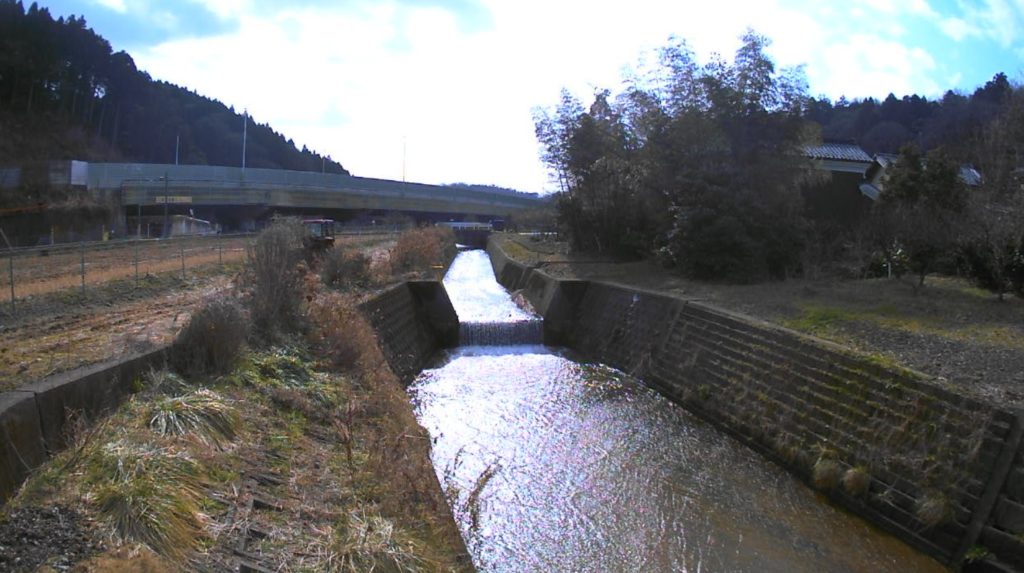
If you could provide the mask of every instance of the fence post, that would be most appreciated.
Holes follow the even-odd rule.
[[[10,300],[11,312],[12,316],[14,315],[16,310],[15,295],[14,270],[13,259],[13,251],[9,255],[9,268],[10,290]]]
[[[219,265],[223,265],[222,251],[223,253],[223,246],[219,239],[218,241],[218,261]]]
[[[81,280],[81,293],[83,297],[85,297],[85,247],[84,242],[80,242],[80,258]]]
[[[181,276],[183,281],[186,279],[185,262],[184,245],[180,245],[181,267],[182,272]]]

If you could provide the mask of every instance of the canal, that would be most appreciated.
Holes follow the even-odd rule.
[[[567,351],[522,339],[522,325],[539,320],[520,309],[494,279],[486,252],[461,252],[444,281],[465,330],[483,322],[492,333],[488,345],[463,346],[445,353],[411,385],[410,392],[419,419],[434,439],[433,462],[477,568],[482,571],[850,571],[944,571],[938,563],[830,505],[801,482],[630,377],[606,366],[585,362]],[[517,345],[502,345],[496,323],[508,323]]]

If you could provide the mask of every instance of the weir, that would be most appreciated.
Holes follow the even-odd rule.
[[[460,323],[459,342],[461,346],[502,346],[535,345],[543,343],[543,322],[538,320],[505,322],[472,322]]]
[[[445,287],[459,320],[459,344],[463,346],[502,346],[532,344],[541,344],[543,340],[543,321],[537,316],[522,309],[513,302],[507,292],[494,279],[487,253],[482,250],[467,250],[459,254],[443,280]]]
[[[483,571],[941,571],[940,564],[824,502],[798,479],[702,421],[635,378],[564,349],[539,345],[542,331],[557,332],[565,325],[543,323],[535,314],[520,309],[495,281],[487,255],[471,250],[458,256],[443,284],[460,320],[460,346],[443,351],[408,388],[418,417],[434,439],[433,463],[477,568]],[[543,305],[548,316],[559,314],[551,300]],[[601,341],[608,346],[622,343],[612,334]],[[484,346],[471,337],[490,331]]]

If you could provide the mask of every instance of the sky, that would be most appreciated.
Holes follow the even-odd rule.
[[[298,143],[337,160],[355,175],[431,183],[463,182],[499,185],[537,193],[555,189],[538,155],[532,109],[555,106],[564,87],[586,102],[596,89],[620,89],[624,73],[668,41],[671,35],[686,39],[702,63],[714,52],[730,57],[747,27],[772,39],[768,52],[779,66],[804,65],[811,95],[854,98],[918,94],[937,98],[948,89],[969,93],[1002,71],[1013,81],[1024,81],[1024,0],[720,0],[697,2],[690,0],[326,0],[42,0],[54,16],[80,15],[117,50],[124,50],[154,78],[178,84],[242,110]]]

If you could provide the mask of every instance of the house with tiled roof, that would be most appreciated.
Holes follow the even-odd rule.
[[[860,186],[861,193],[873,200],[877,200],[884,187],[885,175],[898,159],[898,155],[881,153],[876,155],[865,174],[864,179]],[[961,165],[959,169],[959,178],[969,187],[979,187],[982,182],[982,175],[971,165]]]
[[[813,161],[816,167],[827,174],[824,180],[805,186],[802,190],[806,212],[811,219],[830,222],[843,226],[849,226],[854,224],[867,214],[874,199],[863,194],[860,187],[868,170],[873,165],[873,158],[856,144],[847,142],[826,142],[819,145],[804,147],[804,154]]]

